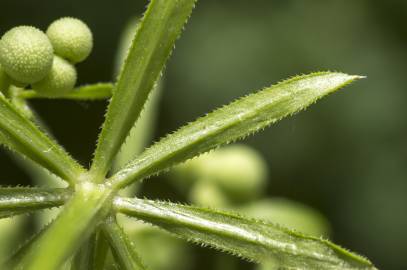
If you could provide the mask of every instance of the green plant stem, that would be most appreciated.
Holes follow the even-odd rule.
[[[62,263],[72,255],[76,250],[91,234],[95,229],[100,220],[106,215],[109,208],[107,204],[111,201],[112,191],[101,185],[97,185],[86,182],[77,185],[76,191],[74,195],[57,218],[38,240],[33,243],[30,249],[16,268],[16,269],[33,270],[53,270],[58,269]]]
[[[19,94],[25,90],[14,86],[9,87],[8,95],[9,99],[10,99],[12,104],[27,118],[31,120],[33,120],[35,113],[29,106],[29,105],[26,101],[26,100],[19,97]]]
[[[114,217],[109,217],[106,221],[102,226],[104,232],[110,244],[112,252],[121,269],[124,270],[135,270],[137,269],[142,270],[147,268],[143,265],[139,256],[136,252],[135,248],[131,241],[124,232],[122,228],[118,224]]]
[[[95,176],[96,181],[103,181],[106,174],[112,164],[112,160],[116,155],[133,125],[139,117],[151,91],[154,87],[174,46],[175,41],[178,37],[191,13],[196,0],[178,0],[174,1],[162,0],[152,0],[138,28],[127,58],[123,66],[110,103],[98,142],[90,172]]]
[[[112,96],[112,92],[114,85],[110,83],[96,83],[98,84],[86,85],[76,88],[71,92],[67,94],[62,96],[58,96],[54,97],[44,96],[37,92],[33,90],[27,90],[21,91],[18,95],[19,98],[26,99],[57,99],[80,100],[102,100],[110,98]]]

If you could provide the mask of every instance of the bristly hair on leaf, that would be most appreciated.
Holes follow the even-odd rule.
[[[298,76],[239,99],[185,126],[164,138],[145,151],[123,169],[114,175],[111,180],[112,184],[122,187],[140,179],[157,173],[217,147],[246,137],[284,118],[304,109],[321,98],[362,77],[342,73],[326,72],[321,72],[302,76]]]
[[[285,269],[360,269],[371,270],[375,269],[371,262],[323,239],[304,235],[300,233],[289,230],[278,225],[258,220],[243,217],[239,215],[210,209],[165,202],[138,199],[116,198],[113,205],[118,211],[164,229],[179,237],[198,244],[212,247],[255,262],[263,262],[269,260],[275,261]]]
[[[145,108],[147,112],[155,102],[147,102],[164,69],[167,61],[195,5],[196,0],[151,0],[146,11],[137,28],[133,28],[134,37],[116,83],[100,83],[79,87],[52,97],[61,99],[80,100],[110,99],[105,120],[98,140],[90,170],[86,170],[59,145],[46,130],[28,104],[29,99],[51,98],[35,90],[23,89],[27,84],[11,80],[0,65],[0,143],[34,162],[35,166],[22,163],[41,186],[59,178],[69,183],[68,188],[0,187],[0,219],[30,213],[34,211],[63,206],[57,217],[39,233],[27,242],[11,256],[2,269],[47,270],[60,269],[65,263],[72,264],[72,269],[103,269],[109,248],[116,262],[123,270],[146,269],[132,241],[116,220],[116,214],[124,214],[169,232],[179,238],[235,255],[250,261],[262,263],[271,260],[278,269],[313,269],[372,270],[376,269],[370,261],[346,250],[326,240],[296,232],[270,222],[244,217],[237,214],[201,207],[135,198],[131,199],[119,196],[118,192],[133,183],[168,170],[173,166],[212,150],[251,135],[286,117],[305,109],[321,98],[362,77],[336,72],[322,72],[298,76],[255,92],[218,109],[168,135],[142,152],[147,135],[145,123],[154,117],[139,117]],[[62,30],[58,27],[58,37],[52,34],[53,46],[69,31],[69,37],[80,33],[73,28]],[[28,52],[24,44],[11,44],[20,51]],[[62,38],[62,45],[74,45],[70,38]],[[69,18],[62,21],[74,21],[85,27],[80,20]],[[2,49],[0,60],[4,60],[7,50]],[[49,38],[39,30],[37,32],[45,41]],[[130,134],[133,127],[140,129],[143,134],[136,132]],[[87,41],[91,41],[91,33],[86,30]],[[50,73],[45,75],[53,80],[58,81]],[[92,46],[86,46],[86,57]],[[235,185],[237,177],[230,177]],[[62,50],[53,48],[57,55]],[[74,62],[84,59],[75,57]],[[122,147],[129,148],[119,153]],[[73,63],[66,63],[73,68]],[[44,168],[47,174],[41,173]]]

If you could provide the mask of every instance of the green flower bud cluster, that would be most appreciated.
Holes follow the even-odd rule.
[[[76,84],[77,78],[77,72],[74,65],[86,59],[91,52],[93,45],[93,38],[90,29],[80,20],[73,18],[61,18],[50,25],[46,33],[32,26],[19,26],[12,29],[5,33],[0,40],[0,87],[4,87],[5,83],[9,83],[21,87],[25,87],[29,85],[40,94],[51,97],[63,95],[72,90]]]
[[[266,163],[259,153],[250,147],[242,145],[233,145],[218,150],[202,156],[187,163],[179,167],[177,178],[183,175],[185,180],[190,181],[190,200],[195,203],[207,206],[226,206],[229,204],[243,203],[253,199],[261,195],[263,189],[266,181],[268,172]]]
[[[47,36],[40,30],[30,26],[19,26],[10,30],[4,34],[0,41],[0,62],[3,68],[13,81],[23,84],[29,84],[37,82],[43,79],[48,74],[52,67],[53,59],[53,48]]]

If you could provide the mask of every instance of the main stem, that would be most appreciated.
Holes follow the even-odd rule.
[[[113,195],[113,190],[103,185],[99,185],[88,182],[85,182],[77,185],[75,194],[58,217],[49,228],[32,246],[19,264],[15,269],[34,270],[51,270],[58,269],[91,234],[99,223],[105,218],[109,211]]]

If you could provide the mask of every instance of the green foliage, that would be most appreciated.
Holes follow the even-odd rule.
[[[12,150],[17,152],[31,159],[66,181],[71,182],[77,181],[78,178],[85,170],[65,152],[65,150],[41,131],[37,126],[28,119],[12,104],[3,96],[0,96],[0,112],[1,116],[0,127],[0,142]]]
[[[175,41],[178,37],[192,10],[196,0],[180,0],[178,1],[151,1],[138,29],[122,69],[115,87],[113,96],[108,108],[106,118],[99,139],[91,169],[92,173],[102,180],[104,176],[110,168],[113,159],[129,132],[134,123],[138,118],[147,100],[150,93],[153,89],[174,46]]]
[[[234,214],[221,212],[209,209],[187,206],[164,202],[157,202],[145,200],[117,198],[114,202],[115,208],[121,212],[160,227],[189,241],[210,246],[223,251],[229,252],[237,256],[258,262],[263,262],[271,259],[280,266],[289,269],[300,269],[305,266],[309,269],[374,269],[370,262],[364,258],[353,254],[325,240],[304,235],[286,229],[274,224],[252,219],[244,218]]]
[[[65,207],[65,208],[49,228],[34,242],[33,242],[20,262],[17,264],[16,269],[27,269],[31,270],[40,269],[58,269],[80,245],[83,240],[89,237],[99,223],[107,214],[109,209],[107,206],[111,199],[111,195],[112,191],[101,185],[86,182],[77,186],[76,191]],[[54,256],[47,256],[52,253]],[[47,260],[42,259],[47,257]]]
[[[117,223],[116,219],[111,217],[104,223],[103,230],[109,242],[113,249],[113,254],[121,269],[125,270],[142,269],[146,269],[136,251],[135,247],[123,230]]]
[[[11,218],[1,218],[0,221],[0,262],[4,262],[17,247],[22,238],[21,231],[24,225],[26,217],[24,216],[16,216]]]
[[[29,165],[35,178],[43,177],[48,181],[60,178],[70,185],[65,188],[0,188],[0,218],[65,205],[57,217],[11,257],[5,267],[17,269],[42,270],[60,269],[70,265],[71,269],[103,269],[109,249],[120,269],[145,269],[131,239],[116,220],[116,214],[122,213],[158,227],[189,241],[215,248],[255,262],[270,262],[279,269],[376,269],[368,260],[343,249],[325,240],[289,230],[273,223],[209,209],[170,203],[120,197],[117,193],[125,187],[218,147],[246,137],[286,117],[304,109],[319,99],[360,78],[337,72],[325,72],[295,77],[237,100],[185,126],[139,153],[146,137],[135,137],[130,134],[129,143],[124,144],[132,128],[149,127],[145,123],[153,114],[150,110],[145,118],[139,118],[154,89],[172,49],[195,5],[195,0],[152,0],[138,26],[134,29],[135,35],[116,83],[108,83],[84,86],[71,91],[77,76],[72,65],[57,56],[52,68],[34,79],[35,72],[44,68],[43,62],[33,59],[40,54],[26,55],[32,48],[25,43],[33,36],[41,36],[43,44],[36,49],[51,52],[47,37],[33,28],[17,28],[7,33],[0,43],[0,60],[6,74],[13,78],[12,68],[18,67],[27,74],[16,79],[33,85],[34,91],[12,87],[0,96],[0,142],[12,150],[26,157],[52,174],[44,175],[34,166]],[[79,100],[111,98],[90,170],[86,170],[67,154],[64,149],[46,134],[28,103],[29,98],[55,97]],[[218,188],[228,196],[248,200],[259,194],[266,178],[266,167],[258,157],[248,149],[235,147],[223,150],[190,164],[202,183],[203,179],[209,179],[213,186],[205,187],[205,191],[216,195]],[[73,62],[82,61],[92,51],[91,33],[80,20],[65,18],[54,22],[47,32],[57,54]],[[21,51],[22,60],[12,58],[9,48]],[[9,84],[8,77],[1,75],[0,86],[7,88]],[[28,35],[15,34],[23,29]],[[133,150],[122,149],[135,146]]]
[[[0,188],[0,218],[3,218],[20,214],[21,213],[27,213],[31,211],[48,208],[57,207],[63,205],[69,199],[71,191],[66,189],[33,188],[13,187],[8,188]]]
[[[352,76],[342,73],[322,72],[293,78],[242,98],[203,117],[183,127],[174,133],[169,135],[145,151],[111,179],[112,184],[122,187],[140,179],[150,176],[219,146],[241,139],[307,107],[319,99],[360,78],[359,76]]]

